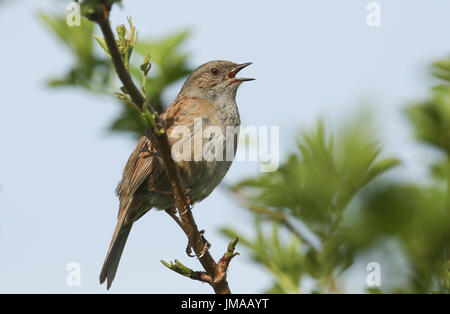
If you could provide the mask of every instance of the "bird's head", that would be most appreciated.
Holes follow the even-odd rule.
[[[236,77],[237,73],[252,63],[237,64],[229,61],[217,61],[212,61],[204,64],[195,69],[187,79],[180,93],[184,96],[202,98],[212,101],[225,97],[231,97],[234,99],[238,88],[242,82],[254,80],[252,78]]]

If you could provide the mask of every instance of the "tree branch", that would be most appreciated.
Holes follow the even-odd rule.
[[[162,260],[160,261],[163,265],[177,273],[178,273],[186,277],[203,282],[205,282],[210,284],[214,281],[213,280],[206,272],[193,271],[193,270],[187,267],[177,260],[173,262],[168,263]]]
[[[231,261],[235,256],[239,255],[239,253],[235,252],[235,248],[238,241],[237,237],[229,243],[227,250],[217,265],[217,271],[215,277],[210,276],[208,273],[200,271],[194,271],[181,263],[177,260],[169,263],[162,260],[161,259],[161,263],[173,271],[191,279],[196,280],[207,283],[214,287],[215,287],[216,293],[230,293],[228,288],[222,284],[225,279],[226,281],[226,276],[229,265]]]
[[[139,111],[144,112],[146,107],[155,118],[155,122],[162,132],[151,132],[151,140],[156,146],[161,156],[170,182],[173,190],[175,204],[181,221],[180,226],[188,238],[188,240],[206,273],[202,272],[195,272],[194,278],[210,284],[216,293],[227,294],[231,293],[226,278],[226,272],[228,265],[224,268],[221,264],[222,259],[217,264],[208,251],[204,251],[205,244],[202,235],[199,231],[191,211],[186,191],[185,191],[178,167],[171,157],[171,147],[165,129],[166,123],[153,108],[135,84],[123,60],[113,32],[110,25],[109,16],[111,6],[105,1],[99,0],[99,3],[93,12],[86,17],[100,26],[103,36],[116,71],[124,87]],[[175,263],[178,271],[182,264],[179,262]],[[211,278],[207,280],[204,278]]]

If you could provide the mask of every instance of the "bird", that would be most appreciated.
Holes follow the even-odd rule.
[[[186,147],[187,152],[183,152],[184,158],[173,158],[177,165],[185,188],[189,193],[191,204],[202,201],[220,184],[232,164],[236,151],[239,132],[241,122],[236,100],[236,93],[242,82],[255,80],[251,78],[236,77],[237,73],[251,64],[251,62],[238,64],[230,61],[216,60],[205,63],[198,67],[188,76],[176,98],[161,115],[166,125],[166,130],[172,149],[172,157],[178,155],[174,153],[173,147]],[[124,168],[122,178],[117,187],[116,192],[119,199],[119,209],[116,226],[110,244],[100,275],[100,285],[107,281],[107,289],[109,290],[115,277],[126,242],[134,223],[152,208],[159,210],[173,210],[175,206],[172,190],[161,156],[152,140],[153,129],[149,128],[139,140],[136,147],[130,156]],[[216,158],[199,158],[197,150],[201,146],[207,146],[211,141],[211,136],[200,137],[200,141],[195,141],[196,135],[203,135],[210,126],[226,134],[228,128],[234,129],[231,137],[214,137],[215,141],[224,146],[231,147],[231,153],[227,154],[227,149],[217,150]],[[179,129],[191,132],[189,137],[180,139]],[[196,126],[196,121],[201,122],[200,127]]]

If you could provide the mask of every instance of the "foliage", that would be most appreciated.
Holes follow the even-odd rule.
[[[444,83],[437,86],[431,91],[431,96],[428,100],[413,105],[408,108],[407,113],[413,125],[417,139],[445,152],[450,152],[450,63],[450,59],[445,59],[433,63],[432,68],[433,74],[438,78],[444,80]]]
[[[89,39],[93,37],[94,28],[94,24],[83,18],[80,27],[72,27],[68,26],[64,17],[52,16],[41,13],[40,18],[56,37],[63,44],[68,48],[74,60],[74,65],[61,77],[48,80],[49,87],[76,86],[81,87],[91,92],[105,92],[110,83],[112,75],[112,66],[107,59],[97,56],[94,50],[93,40]]]
[[[339,131],[327,133],[321,121],[313,132],[305,132],[298,142],[297,151],[288,156],[285,162],[275,173],[265,174],[239,182],[231,190],[254,215],[256,235],[252,238],[245,237],[238,231],[226,227],[222,230],[225,235],[239,236],[251,255],[254,262],[265,268],[273,277],[273,285],[266,291],[273,293],[295,293],[301,291],[304,282],[312,279],[314,285],[305,292],[342,292],[339,281],[343,273],[361,262],[367,264],[366,256],[367,252],[381,251],[392,243],[397,243],[397,251],[407,262],[408,271],[399,278],[390,278],[380,287],[367,289],[368,293],[391,292],[414,293],[449,292],[449,263],[445,257],[450,241],[449,204],[447,187],[442,185],[442,179],[448,180],[449,172],[448,154],[450,150],[450,84],[450,59],[433,63],[434,75],[447,81],[432,90],[430,99],[409,106],[406,112],[411,121],[418,140],[428,144],[447,154],[442,160],[431,166],[430,173],[435,175],[435,180],[430,183],[405,182],[384,178],[373,180],[399,163],[396,159],[379,159],[380,147],[367,130],[368,117],[359,117]],[[399,260],[389,261],[378,261],[384,269],[395,269]],[[267,231],[272,224],[272,233]],[[288,240],[281,241],[282,236]]]
[[[182,31],[165,37],[159,40],[151,40],[147,39],[141,40],[137,43],[137,33],[129,18],[130,27],[128,31],[123,24],[117,27],[118,35],[118,41],[125,44],[119,46],[131,73],[135,81],[144,82],[144,89],[151,104],[158,112],[162,112],[168,105],[163,99],[163,94],[166,89],[189,74],[192,70],[188,65],[188,54],[182,51],[182,45],[189,35],[189,31]],[[94,34],[94,24],[83,17],[80,26],[71,27],[67,25],[65,17],[61,16],[44,14],[39,15],[43,22],[62,44],[67,47],[74,60],[74,64],[62,77],[50,79],[47,84],[52,88],[71,87],[79,87],[91,93],[101,93],[108,96],[117,83],[113,68],[107,55],[100,53],[96,47],[106,48],[102,38]],[[138,137],[143,134],[147,126],[146,121],[142,119],[139,113],[126,101],[119,97],[122,104],[121,114],[111,123],[110,130],[114,131],[131,133]],[[151,55],[151,60],[154,65],[148,79],[138,64],[145,60],[147,55]],[[137,57],[131,57],[132,50],[137,53]],[[125,40],[126,36],[130,41]]]

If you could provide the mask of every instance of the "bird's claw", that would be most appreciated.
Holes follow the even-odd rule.
[[[211,243],[207,241],[205,237],[204,236],[205,230],[201,230],[199,233],[204,244],[204,246],[202,250],[198,256],[199,259],[203,257],[208,250],[210,249],[211,245]],[[192,246],[191,241],[189,241],[186,250],[186,254],[190,257],[194,257],[197,255],[193,255],[192,252]]]
[[[195,255],[191,254],[192,252],[192,244],[190,239],[189,238],[188,243],[186,249],[186,254],[190,257],[195,257]]]

